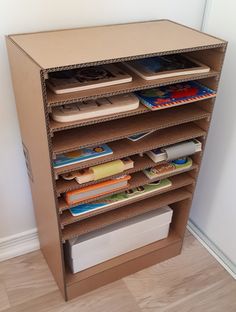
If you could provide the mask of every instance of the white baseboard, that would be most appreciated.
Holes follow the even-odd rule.
[[[0,262],[9,259],[28,253],[39,249],[39,242],[38,238],[37,229],[33,229],[28,231],[27,231],[1,239],[0,240]]]
[[[189,220],[187,228],[193,235],[208,251],[228,272],[235,280],[236,278],[236,265],[225,255],[197,226],[190,220]]]

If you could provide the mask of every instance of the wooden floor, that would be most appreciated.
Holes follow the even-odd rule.
[[[236,282],[196,240],[189,232],[186,236],[183,251],[181,255],[165,262],[151,267],[111,284],[101,288],[72,301],[65,303],[61,296],[40,252],[35,252],[0,263],[0,311],[9,312],[106,312],[187,312],[236,312]]]

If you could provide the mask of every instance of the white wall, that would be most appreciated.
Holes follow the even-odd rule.
[[[0,238],[19,233],[32,229],[35,225],[32,203],[23,156],[21,146],[21,142],[10,77],[4,35],[11,33],[30,32],[35,31],[91,25],[108,24],[166,18],[174,20],[199,29],[201,25],[205,2],[205,0],[180,0],[176,1],[170,0],[147,0],[143,1],[131,0],[122,1],[112,0],[69,0],[65,1],[61,0],[0,0],[0,7],[0,103],[1,110],[0,117],[0,146],[5,148],[1,149],[0,158],[0,202],[1,211],[0,224]],[[153,38],[153,40],[158,40],[158,38]]]
[[[235,241],[236,235],[236,107],[235,96],[236,84],[235,80],[236,66],[236,20],[235,16],[236,6],[236,2],[232,0],[223,1],[221,0],[208,1],[203,31],[223,38],[229,42],[224,66],[220,84],[220,88],[216,104],[203,162],[203,165],[201,169],[194,201],[191,213],[191,220],[202,233],[213,243],[212,247],[218,248],[218,252],[222,252],[222,257],[227,256],[225,260],[236,275],[236,245]]]

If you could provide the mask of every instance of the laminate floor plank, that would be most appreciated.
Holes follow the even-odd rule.
[[[59,291],[55,291],[41,297],[32,300],[9,309],[5,310],[5,312],[79,312],[111,312],[141,312],[141,310],[138,306],[135,300],[129,292],[123,281],[119,280],[109,285],[107,285],[70,301],[66,303],[60,294]]]
[[[0,282],[0,311],[6,310],[6,309],[11,306],[10,305],[8,297],[4,284]]]
[[[9,300],[11,306],[15,306],[51,292],[58,289],[56,284],[54,280],[40,251],[36,251],[31,253],[8,260],[0,263],[0,276],[4,283],[5,287]]]
[[[201,297],[200,294],[204,293],[204,289],[207,291],[217,286],[219,282],[223,281],[228,274],[223,268],[192,235],[187,235],[185,239],[184,247],[181,255],[154,266],[148,268],[125,278],[124,279],[127,287],[135,298],[143,312],[160,312],[169,311],[169,308],[182,302],[187,298],[199,293],[199,301]],[[235,312],[236,310],[236,301],[235,303]],[[177,310],[182,312],[182,309]],[[205,310],[198,310],[202,312]]]
[[[40,251],[35,252],[0,263],[0,312],[11,312],[134,312],[223,312],[236,312],[236,282],[193,236],[187,230],[182,254],[174,258],[153,266],[98,289],[68,302],[64,301],[52,277]]]

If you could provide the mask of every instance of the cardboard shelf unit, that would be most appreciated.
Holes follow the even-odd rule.
[[[202,152],[193,155],[193,166],[181,172],[164,175],[173,182],[170,187],[121,202],[76,217],[72,216],[62,195],[69,190],[74,190],[100,181],[100,180],[80,185],[73,181],[64,181],[59,175],[130,156],[134,161],[134,168],[125,171],[132,176],[127,189],[146,184],[150,181],[141,170],[155,165],[147,156],[141,157],[144,152],[190,139],[197,138],[201,141],[204,149],[216,96],[207,99],[194,101],[174,107],[152,112],[142,105],[135,110],[77,122],[60,123],[53,120],[50,115],[54,107],[86,100],[127,93],[154,87],[195,80],[217,91],[227,43],[222,40],[168,20],[155,21],[104,26],[12,35],[7,36],[7,44],[25,157],[33,198],[41,248],[54,277],[65,299],[68,300],[105,284],[179,254],[181,250],[193,194],[202,156]],[[64,242],[68,239],[101,229],[112,224],[158,209],[168,204],[173,210],[173,217],[170,232],[167,238],[139,248],[75,274],[70,272],[64,257]],[[146,81],[128,70],[134,80],[128,83],[66,94],[56,95],[45,86],[50,72],[103,64],[116,63],[122,67],[121,63],[129,60],[176,53],[183,53],[192,57],[210,67],[210,72]],[[53,161],[57,155],[84,147],[96,145],[106,142],[113,151],[111,155],[59,168],[53,168]],[[128,136],[151,130],[156,131],[135,143],[128,140]],[[158,36],[158,41],[152,40]]]

